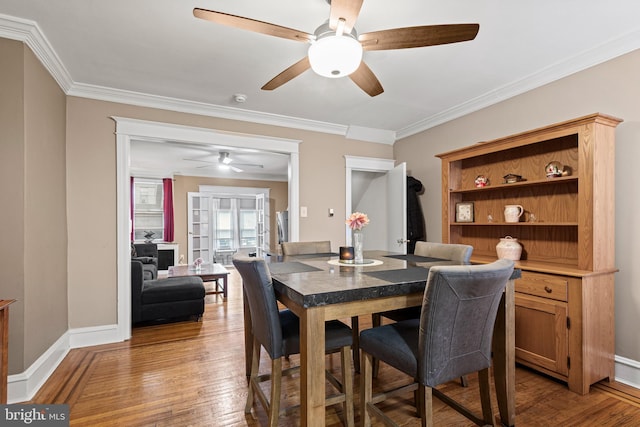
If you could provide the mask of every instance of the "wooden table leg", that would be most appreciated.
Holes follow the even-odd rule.
[[[514,280],[509,280],[502,298],[495,323],[493,340],[494,378],[496,392],[501,421],[503,425],[510,426],[515,426],[515,319]]]
[[[226,274],[222,276],[223,288],[223,300],[225,301],[227,300],[228,290],[228,274]]]
[[[325,324],[323,307],[305,309],[300,319],[300,326],[301,368],[300,373],[301,381],[300,385],[301,413],[301,426],[325,426]]]

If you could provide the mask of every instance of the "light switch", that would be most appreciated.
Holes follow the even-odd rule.
[[[328,213],[329,217],[333,217],[334,215],[334,210],[333,208],[329,208]]]
[[[303,217],[307,217],[307,207],[305,206],[301,206],[300,209],[300,216]]]

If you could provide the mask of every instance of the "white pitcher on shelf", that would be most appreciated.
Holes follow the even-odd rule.
[[[504,212],[505,222],[510,223],[515,223],[519,222],[521,216],[523,215],[524,211],[523,207],[520,205],[506,205]]]

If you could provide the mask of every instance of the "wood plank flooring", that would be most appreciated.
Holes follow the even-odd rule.
[[[71,426],[257,426],[266,424],[266,415],[258,403],[250,415],[244,413],[247,385],[245,375],[241,286],[238,275],[233,269],[230,277],[228,302],[217,295],[208,296],[203,322],[190,321],[134,328],[132,340],[126,342],[72,350],[30,403],[66,403],[70,406]],[[569,391],[565,385],[519,366],[516,373],[516,426],[640,426],[640,396],[637,389],[607,383],[594,386],[588,396],[580,396]],[[379,406],[402,426],[420,426],[412,405],[412,397],[411,393]],[[455,381],[440,388],[479,412],[479,401],[476,376],[471,375],[469,388],[463,388]],[[434,398],[434,422],[436,426],[472,426],[468,420]],[[374,387],[387,387],[402,383],[407,378],[382,364],[379,376],[374,382]],[[285,405],[298,403],[298,375],[283,380],[283,401]],[[326,426],[342,426],[342,412],[339,405],[326,410]],[[280,418],[281,426],[299,426],[299,411]],[[328,366],[339,374],[339,357],[334,356],[327,359]],[[359,376],[355,375],[356,424],[359,420],[358,395]],[[264,351],[260,371],[267,371],[270,365]],[[282,365],[297,364],[299,359],[295,356]],[[362,317],[361,327],[370,327],[370,320]],[[496,415],[495,393],[492,397]]]

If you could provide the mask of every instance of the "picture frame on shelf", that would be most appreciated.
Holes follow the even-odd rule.
[[[464,223],[474,222],[474,202],[456,202],[455,218],[455,222],[459,222]]]

